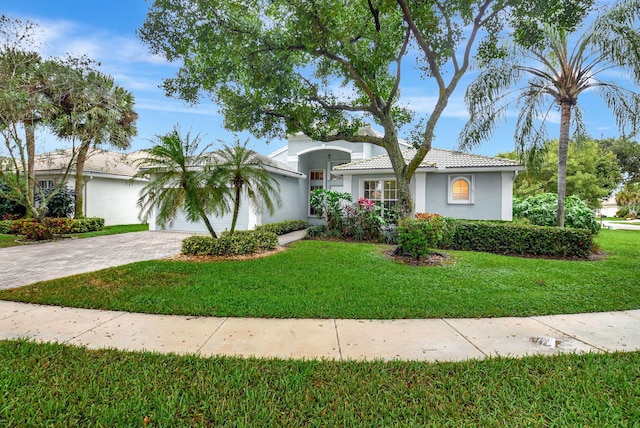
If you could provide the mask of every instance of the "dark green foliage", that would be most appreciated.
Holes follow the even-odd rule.
[[[277,235],[273,232],[253,231],[235,231],[233,234],[223,233],[220,238],[214,238],[206,236],[194,236],[187,238],[182,241],[182,254],[189,255],[210,255],[214,256],[243,255],[263,251],[271,250],[277,247],[278,243]]]
[[[571,257],[586,258],[590,256],[593,245],[593,236],[589,231],[582,229],[575,229],[519,225],[505,222],[471,221],[461,221],[456,224],[455,231],[446,248],[459,250],[488,252],[496,254],[527,255],[557,257]]]
[[[276,235],[280,235],[295,231],[304,229],[308,227],[307,220],[289,220],[280,222],[261,225],[256,226],[255,229],[257,231],[272,232],[276,234]]]
[[[104,227],[104,219],[96,217],[86,218],[74,219],[73,224],[69,233],[75,234],[80,233],[92,232],[102,230]]]
[[[532,224],[540,226],[552,226],[556,225],[557,202],[557,195],[552,193],[546,193],[521,199],[519,198],[514,198],[513,205],[513,218],[527,218]],[[572,228],[586,229],[593,233],[597,234],[601,228],[595,218],[594,213],[587,205],[578,198],[574,196],[570,196],[565,199],[565,226]]]
[[[75,191],[65,186],[59,188],[42,190],[36,193],[36,202],[40,203],[44,200],[47,200],[47,209],[45,215],[47,217],[57,218],[62,217],[69,217],[73,215],[75,207]]]
[[[621,206],[617,211],[615,215],[615,217],[620,218],[626,218],[630,215],[631,211],[629,207],[627,206]]]
[[[327,227],[324,225],[316,225],[309,227],[307,230],[307,236],[310,238],[317,238],[326,237],[327,235]]]
[[[411,254],[416,259],[422,256],[426,256],[436,248],[445,248],[452,238],[456,225],[456,220],[438,215],[432,215],[427,218],[402,220],[397,228],[397,240],[399,249],[403,252]]]
[[[25,208],[13,200],[12,200],[7,197],[11,190],[10,188],[0,176],[0,220],[5,219],[10,219],[22,217],[26,212]]]

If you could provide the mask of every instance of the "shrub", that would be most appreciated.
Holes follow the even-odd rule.
[[[58,189],[47,189],[37,192],[36,193],[35,198],[38,203],[49,198],[47,202],[47,209],[45,215],[47,217],[59,218],[64,217],[69,217],[73,215],[75,208],[75,200],[76,198],[75,191],[66,186],[64,186]]]
[[[33,241],[53,239],[53,233],[44,224],[39,222],[35,219],[22,219],[13,221],[12,229],[12,233],[23,236],[25,240]]]
[[[458,250],[488,252],[498,254],[588,258],[594,245],[593,236],[588,230],[580,229],[520,225],[507,222],[473,221],[458,221],[454,233],[448,244],[448,248]]]
[[[620,218],[626,218],[627,214],[628,216],[630,212],[630,210],[628,206],[621,206],[617,211],[615,215],[615,217]]]
[[[310,199],[310,206],[318,217],[318,218],[327,220],[327,225],[329,229],[341,229],[344,212],[343,211],[344,206],[352,201],[352,197],[349,193],[332,191],[327,189],[317,189],[312,192]]]
[[[55,236],[64,235],[69,233],[75,220],[65,217],[63,218],[44,218],[42,224]]]
[[[102,230],[104,227],[104,219],[96,217],[90,217],[84,218],[74,219],[72,226],[69,232],[73,234],[91,232]]]
[[[513,209],[513,214],[514,218],[525,218],[531,221],[532,224],[540,226],[553,226],[557,225],[557,195],[552,193],[546,193],[525,198],[514,198]],[[586,229],[597,234],[600,229],[593,212],[585,203],[575,196],[568,196],[565,200],[565,227]]]
[[[276,234],[276,235],[280,235],[299,230],[304,229],[308,227],[307,220],[289,220],[281,222],[265,224],[256,226],[255,229],[257,231],[263,231],[272,232]]]
[[[355,204],[344,207],[344,212],[342,230],[343,237],[349,237],[358,240],[378,241],[381,239],[382,229],[387,223],[385,216],[386,210],[383,206],[365,198],[360,198]]]
[[[397,228],[397,240],[399,249],[403,252],[411,254],[415,258],[428,255],[433,249],[447,247],[453,235],[455,228],[456,220],[438,215],[419,214],[416,219],[410,219],[402,220]]]
[[[14,220],[0,220],[0,234],[9,234],[13,233],[12,227]]]
[[[260,251],[272,250],[278,246],[278,239],[276,234],[272,232],[258,231],[237,231],[232,234],[223,232],[219,238],[215,239],[208,236],[194,236],[187,238],[182,241],[182,254],[189,255],[211,255],[215,256],[236,255],[242,255],[254,253]]]
[[[309,227],[307,230],[307,236],[311,238],[315,238],[326,237],[326,235],[327,229],[325,225],[316,225]]]

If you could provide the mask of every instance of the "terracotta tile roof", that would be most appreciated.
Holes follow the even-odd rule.
[[[485,168],[521,168],[521,165],[516,161],[504,158],[492,157],[436,148],[432,148],[428,153],[421,163],[419,168],[449,169],[460,168],[480,169]],[[385,154],[371,158],[358,161],[338,166],[333,169],[337,171],[383,170],[392,168],[391,162],[389,156]],[[403,152],[403,156],[406,162],[411,160],[415,154],[415,149],[410,149]]]

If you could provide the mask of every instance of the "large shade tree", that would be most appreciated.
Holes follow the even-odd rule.
[[[80,140],[80,144],[76,149],[75,176],[75,217],[79,218],[84,216],[83,208],[84,204],[84,167],[90,148],[97,148],[104,144],[120,149],[126,149],[130,147],[132,137],[137,135],[136,120],[139,115],[133,110],[134,98],[130,92],[115,83],[113,78],[100,72],[82,67],[76,67],[73,74],[67,78],[70,88],[61,102],[62,108],[52,122],[55,131],[60,137]]]
[[[247,148],[247,142],[241,143],[237,141],[232,145],[228,145],[213,154],[213,161],[217,178],[224,185],[230,185],[232,191],[230,195],[233,207],[232,220],[229,233],[234,233],[242,200],[244,196],[251,203],[253,210],[258,211],[264,208],[272,215],[275,210],[276,206],[281,204],[279,184],[269,172],[265,163],[255,151]]]
[[[558,196],[557,225],[564,227],[564,205],[567,177],[567,156],[572,124],[578,140],[586,134],[578,102],[582,94],[592,89],[600,95],[614,115],[618,125],[623,133],[632,135],[640,131],[640,95],[625,85],[640,83],[640,32],[637,27],[640,14],[640,2],[635,0],[621,0],[598,16],[589,27],[578,33],[570,32],[557,25],[543,25],[537,29],[543,37],[538,43],[523,43],[513,46],[512,54],[498,61],[491,62],[467,89],[466,97],[471,116],[460,137],[461,146],[468,147],[480,144],[491,136],[498,122],[506,117],[513,102],[520,108],[516,126],[515,138],[517,149],[521,152],[539,146],[547,140],[545,129],[546,120],[554,106],[560,109],[560,122],[558,152],[558,173],[557,190]],[[626,81],[611,79],[612,70],[624,74]]]
[[[179,129],[175,129],[166,135],[156,137],[156,144],[149,149],[144,150],[147,156],[141,159],[136,177],[149,178],[149,183],[142,189],[138,204],[141,210],[141,220],[146,221],[155,212],[155,221],[162,226],[174,220],[182,209],[186,215],[186,219],[191,222],[203,221],[212,237],[216,239],[217,235],[209,219],[209,214],[221,215],[228,211],[229,187],[219,179],[218,170],[211,167],[210,156],[205,153],[211,146],[200,147],[201,139],[199,135],[192,138],[188,132],[185,137],[181,137]]]
[[[572,28],[592,2],[573,0],[534,0],[530,1],[476,0],[425,1],[421,0],[359,0],[347,2],[340,0],[256,0],[234,1],[208,0],[155,0],[138,35],[154,52],[182,64],[176,76],[163,82],[167,94],[195,103],[203,93],[210,95],[224,113],[226,127],[234,131],[247,130],[259,138],[281,138],[288,134],[302,132],[318,141],[343,140],[356,143],[366,142],[383,147],[389,155],[397,180],[399,213],[404,216],[413,211],[410,181],[421,162],[431,148],[437,124],[460,81],[469,68],[474,52],[485,58],[495,57],[499,52],[496,42],[501,31],[525,28],[525,23],[552,20]],[[434,103],[427,114],[417,114],[401,91],[401,83],[407,78],[420,79],[433,89]],[[409,161],[404,159],[398,137],[406,130],[416,150]],[[359,135],[358,130],[364,122],[373,122],[383,130],[382,136]]]
[[[43,59],[35,50],[35,37],[38,28],[33,22],[0,16],[0,134],[3,140],[0,149],[0,176],[6,184],[6,190],[2,191],[4,197],[13,201],[24,207],[27,216],[39,219],[45,216],[47,201],[56,194],[52,192],[37,203],[34,195],[37,185],[35,178],[36,145],[35,138],[36,127],[49,126],[52,119],[61,106],[60,101],[64,99],[70,88],[69,82],[73,69],[69,64],[57,59]],[[59,189],[64,183],[63,179],[56,185]],[[69,172],[69,164],[65,169],[65,175]]]

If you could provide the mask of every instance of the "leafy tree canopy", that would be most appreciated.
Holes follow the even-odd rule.
[[[627,137],[616,138],[602,139],[598,141],[603,150],[612,152],[616,155],[625,183],[640,183],[640,144],[636,141],[634,141]]]
[[[568,196],[573,195],[586,202],[590,208],[596,208],[601,206],[601,200],[610,196],[615,189],[620,185],[622,178],[616,157],[613,152],[603,150],[596,140],[588,140],[580,143],[571,142],[568,149],[566,187]],[[558,173],[557,169],[558,159],[558,140],[548,141],[537,154],[537,158],[528,163],[528,170],[519,174],[514,184],[514,196],[523,197],[533,196],[544,193],[554,193],[557,188]],[[516,152],[499,155],[510,158],[517,158]]]
[[[431,147],[436,124],[460,80],[469,67],[474,53],[480,58],[493,58],[504,54],[497,42],[499,34],[520,27],[521,22],[561,21],[571,28],[579,22],[591,5],[591,1],[559,0],[510,1],[498,0],[454,0],[445,2],[417,0],[360,0],[349,2],[338,0],[249,0],[240,2],[216,0],[155,0],[138,35],[153,51],[172,61],[182,61],[176,76],[163,82],[167,94],[195,103],[203,93],[209,94],[224,113],[226,127],[234,131],[248,130],[257,137],[272,138],[302,132],[319,141],[340,140],[378,144],[386,149],[398,180],[399,206],[406,213],[413,209],[408,182]],[[408,76],[429,82],[437,99],[430,113],[417,115],[402,97],[400,82]],[[403,159],[398,141],[401,129],[408,130],[409,138],[417,149],[414,158],[407,162]],[[361,136],[357,131],[364,122],[373,122],[383,128],[383,136]],[[536,37],[530,31],[519,35],[524,38]]]

